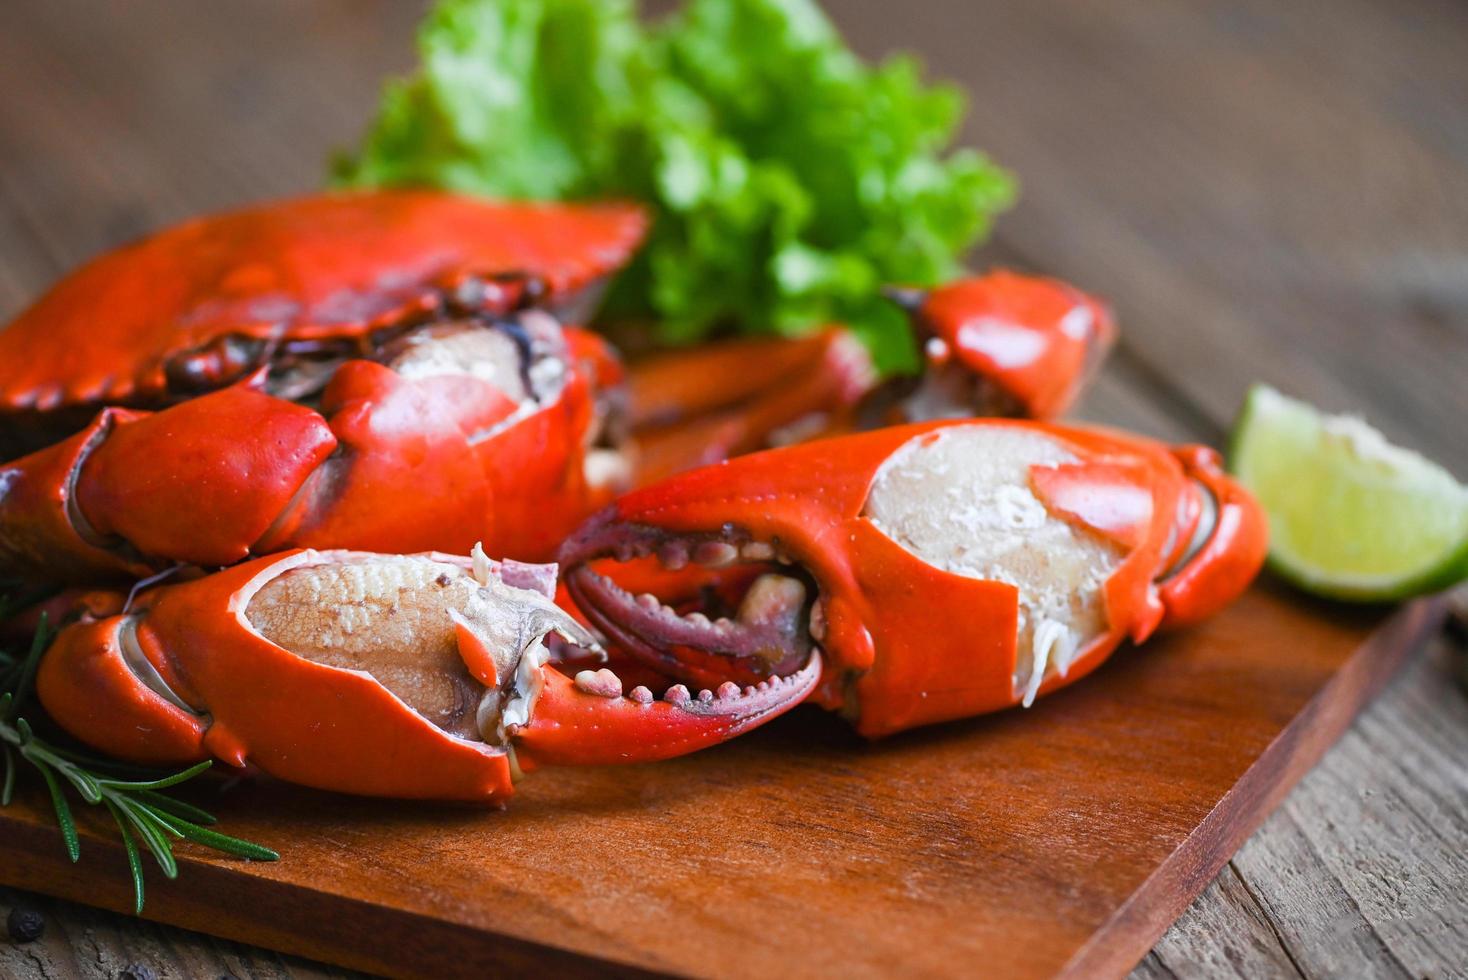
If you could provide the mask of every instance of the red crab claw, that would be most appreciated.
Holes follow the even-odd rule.
[[[104,408],[80,434],[0,467],[0,568],[75,582],[146,574],[179,562],[215,567],[294,546],[409,552],[436,545],[466,551],[481,537],[499,552],[519,558],[546,558],[568,532],[628,478],[615,448],[599,441],[600,416],[585,357],[562,345],[561,328],[544,313],[526,310],[502,328],[452,326],[423,332],[379,361],[355,359],[339,365],[313,408],[242,385],[200,396],[154,413]],[[524,357],[555,368],[535,391],[515,378]],[[525,356],[512,339],[524,335],[537,353]]]
[[[1190,528],[1184,528],[1181,517],[1177,545],[1182,551],[1174,557],[1160,584],[1160,595],[1167,611],[1164,626],[1187,625],[1211,616],[1245,589],[1264,562],[1268,549],[1267,518],[1257,500],[1224,472],[1220,455],[1208,446],[1193,445],[1180,447],[1174,452],[1199,491],[1183,499],[1196,501],[1200,511]]]
[[[1046,419],[1058,416],[1072,403],[1115,340],[1116,328],[1109,312],[1100,302],[1057,280],[997,271],[928,290],[894,287],[887,294],[910,311],[926,360],[920,374],[879,381],[869,356],[855,335],[843,327],[829,327],[805,338],[740,340],[684,351],[665,352],[634,365],[630,378],[630,419],[638,450],[635,484],[644,485],[683,470],[765,448],[854,431],[939,418],[1000,416]]]
[[[312,410],[239,387],[182,403],[159,414],[105,408],[84,430],[69,439],[0,468],[0,567],[31,569],[73,582],[111,573],[141,577],[155,569],[145,556],[162,555],[203,565],[223,565],[245,558],[252,543],[262,538],[309,477],[333,452],[337,442],[323,418]]]
[[[713,674],[746,683],[803,669],[819,651],[826,671],[814,697],[856,719],[860,732],[873,736],[1022,703],[1087,674],[1127,638],[1140,643],[1169,615],[1183,622],[1219,608],[1240,593],[1261,564],[1266,533],[1261,513],[1238,487],[1192,449],[1180,450],[1191,471],[1164,445],[1113,431],[1005,420],[921,423],[773,450],[697,470],[627,495],[587,523],[561,549],[566,584],[578,607],[620,650],[671,676],[702,684]],[[702,590],[704,605],[650,592],[638,596],[618,581],[617,562],[644,563],[653,557],[673,570],[689,565],[750,583],[736,601],[723,590]],[[1215,522],[1201,496],[1219,500]]]
[[[478,549],[471,560],[434,553],[409,556],[299,550],[256,560],[183,584],[157,586],[120,614],[85,620],[63,629],[43,658],[36,690],[52,717],[75,736],[107,753],[136,762],[179,764],[215,758],[316,788],[367,795],[497,802],[509,797],[517,773],[541,764],[602,764],[663,759],[722,741],[801,700],[817,680],[818,664],[778,685],[727,688],[696,697],[678,685],[657,700],[644,688],[623,696],[618,679],[605,669],[567,677],[554,667],[551,646],[593,643],[588,633],[550,601],[555,568],[491,562]]]
[[[905,399],[902,415],[905,422],[963,415],[996,415],[1049,420],[1064,414],[1114,342],[1117,332],[1111,312],[1100,301],[1059,280],[999,270],[958,280],[928,291],[908,288],[892,288],[887,294],[910,312],[924,345],[926,368],[921,391]]]

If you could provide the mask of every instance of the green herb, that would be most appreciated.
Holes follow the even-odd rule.
[[[960,258],[1013,198],[1012,178],[975,151],[947,152],[963,109],[961,93],[948,86],[924,86],[916,61],[898,56],[871,67],[852,53],[813,0],[692,0],[666,21],[644,27],[631,0],[440,0],[419,30],[420,70],[388,85],[376,120],[357,156],[338,162],[338,178],[350,186],[428,185],[516,198],[569,199],[621,195],[651,203],[657,217],[648,247],[617,284],[609,303],[610,317],[651,319],[664,342],[692,342],[721,327],[792,334],[825,322],[846,321],[865,338],[884,370],[910,367],[914,356],[904,317],[877,296],[885,283],[929,284],[956,274]]]
[[[144,878],[139,842],[149,850],[167,877],[174,878],[178,872],[172,841],[182,839],[245,859],[272,861],[280,857],[275,851],[207,829],[216,819],[208,813],[162,792],[194,778],[212,765],[207,761],[175,773],[156,773],[115,763],[55,745],[38,736],[20,710],[27,707],[40,660],[51,638],[44,616],[25,655],[0,650],[0,795],[0,806],[10,805],[22,761],[34,768],[46,784],[68,854],[74,863],[80,858],[80,845],[67,790],[76,793],[85,804],[105,807],[117,824],[126,852],[135,892],[135,912],[141,914],[144,904]],[[0,595],[0,620],[16,606]]]

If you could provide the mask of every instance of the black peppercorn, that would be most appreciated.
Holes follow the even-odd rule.
[[[28,943],[39,939],[44,933],[45,922],[41,913],[33,909],[14,907],[7,916],[7,930],[11,940],[17,943]]]
[[[157,973],[153,968],[144,964],[132,964],[120,971],[116,980],[159,980]]]

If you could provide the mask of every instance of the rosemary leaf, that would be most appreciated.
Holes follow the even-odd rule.
[[[253,843],[218,833],[177,817],[156,813],[157,819],[172,827],[183,838],[235,856],[255,860],[273,861],[279,859],[279,853]]]
[[[39,624],[34,634],[28,654],[20,666],[20,675],[13,688],[13,699],[9,709],[12,716],[23,706],[33,687],[34,677],[42,655],[49,643],[50,632],[46,613],[42,613]]]
[[[110,796],[129,818],[132,827],[153,855],[166,876],[171,879],[176,878],[178,871],[176,861],[172,853],[172,846],[151,812],[147,808],[125,796]]]
[[[103,800],[99,781],[91,774],[64,759],[57,756],[46,745],[33,739],[25,751],[30,755],[37,756],[51,766],[72,784],[87,803],[95,805]]]
[[[104,803],[116,822],[125,849],[130,872],[134,884],[135,900],[134,915],[141,915],[144,905],[144,877],[140,853],[135,839],[128,826],[128,820],[112,800],[106,799]]]
[[[178,799],[148,790],[135,791],[136,799],[155,810],[201,825],[211,825],[217,823],[217,818],[206,811]]]
[[[59,758],[64,759],[85,769],[99,780],[123,780],[157,778],[158,768],[133,765],[69,747],[49,746],[49,751]]]
[[[210,813],[163,792],[200,775],[212,765],[208,760],[174,773],[116,762],[74,748],[55,745],[36,735],[28,719],[19,714],[33,688],[36,671],[52,635],[44,616],[24,657],[0,649],[0,787],[0,807],[11,803],[22,759],[39,772],[47,787],[67,852],[73,863],[80,858],[79,836],[65,789],[70,785],[88,804],[105,806],[118,828],[125,850],[135,895],[135,914],[144,908],[145,884],[141,853],[144,846],[151,852],[166,876],[174,879],[179,871],[171,839],[182,839],[237,857],[261,861],[278,860],[279,855],[273,850],[206,828],[217,821]],[[0,594],[0,620],[33,602],[37,596],[22,601]]]
[[[0,788],[0,807],[9,806],[12,800],[15,782],[15,775],[16,765],[14,749],[7,743],[0,743],[3,747],[3,763],[4,767],[3,784]]]
[[[205,760],[189,768],[168,776],[148,781],[134,781],[102,780],[100,784],[110,789],[129,791],[158,790],[175,786],[193,778],[211,767],[213,761]]]
[[[45,743],[35,737],[26,725],[26,741],[20,748],[20,754],[38,768],[59,774],[79,792],[87,803],[94,804],[101,802],[102,796],[97,782],[91,775],[80,770],[66,761],[56,758],[48,749]]]
[[[48,787],[68,855],[73,863],[77,862],[80,856],[79,841],[72,813],[61,786],[50,766],[37,765]]]

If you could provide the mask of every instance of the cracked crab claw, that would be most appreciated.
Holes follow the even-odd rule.
[[[1116,340],[1117,328],[1109,309],[1099,300],[1060,280],[1000,270],[962,278],[930,290],[896,287],[887,291],[890,298],[909,311],[923,347],[924,371],[917,388],[908,392],[893,420],[912,421],[978,415],[1053,420],[1072,404]]]
[[[584,525],[561,549],[564,579],[575,603],[621,653],[692,684],[730,675],[756,685],[824,659],[824,674],[812,698],[851,717],[865,735],[876,735],[1021,704],[1087,674],[1128,638],[1139,643],[1164,622],[1190,622],[1216,611],[1242,592],[1263,562],[1266,534],[1262,513],[1246,492],[1220,471],[1216,454],[1197,446],[1177,449],[1114,431],[1009,420],[927,422],[774,450],[696,470],[627,495]],[[645,592],[650,560],[664,565],[667,580]]]
[[[645,687],[623,694],[619,678],[606,668],[569,677],[557,669],[548,644],[596,647],[592,636],[551,601],[555,567],[493,562],[476,548],[472,557],[299,550],[253,561],[189,582],[152,588],[121,614],[82,620],[61,631],[42,661],[37,690],[55,721],[83,740],[120,758],[149,763],[183,763],[213,757],[311,787],[366,795],[496,802],[509,797],[515,776],[539,764],[591,764],[661,759],[717,742],[802,699],[816,679],[817,667],[775,689],[729,689],[693,695],[679,685],[657,698]]]

